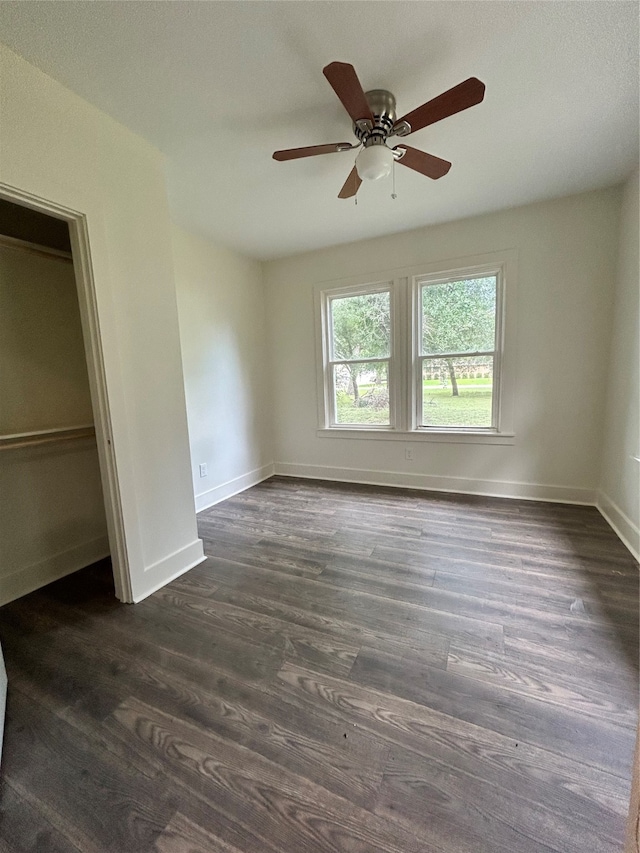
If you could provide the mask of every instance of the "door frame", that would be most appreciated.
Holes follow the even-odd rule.
[[[85,214],[0,182],[0,198],[37,211],[67,222],[71,241],[73,265],[80,313],[94,419],[99,463],[116,597],[122,602],[132,602],[133,598],[120,486],[113,442],[113,436],[97,298],[96,294],[87,221]]]

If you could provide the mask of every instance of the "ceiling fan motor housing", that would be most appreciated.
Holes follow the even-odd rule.
[[[364,93],[374,118],[373,127],[369,119],[361,119],[353,124],[353,130],[355,135],[365,147],[378,144],[385,144],[387,139],[391,135],[396,119],[396,99],[392,93],[383,89],[375,89]]]

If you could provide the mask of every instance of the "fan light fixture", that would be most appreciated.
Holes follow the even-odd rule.
[[[355,166],[359,177],[364,180],[377,180],[390,174],[394,160],[394,156],[393,151],[383,144],[374,144],[367,147],[363,148],[357,156],[355,162]]]

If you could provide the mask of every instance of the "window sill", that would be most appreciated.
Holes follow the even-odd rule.
[[[317,437],[324,438],[379,440],[387,440],[409,442],[438,442],[468,444],[482,444],[515,445],[515,434],[511,432],[492,432],[465,430],[419,430],[405,431],[386,429],[372,429],[356,427],[350,428],[331,427],[318,429],[316,433]]]

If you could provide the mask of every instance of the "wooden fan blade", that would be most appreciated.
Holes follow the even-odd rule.
[[[454,114],[478,104],[483,100],[485,92],[485,85],[479,79],[472,77],[412,111],[401,118],[396,123],[407,122],[411,128],[410,132],[414,132]]]
[[[343,199],[350,198],[356,195],[362,182],[362,180],[358,174],[355,166],[354,166],[337,197]]]
[[[323,69],[323,73],[352,119],[354,123],[367,118],[373,123],[373,116],[365,95],[353,66],[346,63],[332,62]]]
[[[404,149],[405,153],[397,162],[408,167],[426,176],[435,180],[447,174],[452,164],[448,161],[429,154],[418,149],[405,145],[397,146],[392,150],[400,150]]]
[[[338,152],[351,149],[357,146],[347,142],[328,144],[283,150],[277,151],[272,154],[274,160],[283,161],[318,155]]]

